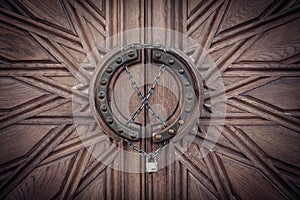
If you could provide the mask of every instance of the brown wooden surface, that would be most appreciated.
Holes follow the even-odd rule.
[[[13,199],[185,199],[299,199],[300,175],[300,120],[300,2],[296,0],[207,0],[174,1],[168,0],[145,0],[111,1],[89,0],[0,0],[0,156],[0,198]],[[96,44],[102,42],[108,37],[126,30],[151,26],[173,29],[188,35],[199,42],[210,54],[220,70],[225,84],[228,104],[224,130],[214,150],[202,160],[197,145],[192,145],[178,161],[154,174],[133,174],[116,171],[103,165],[93,158],[80,141],[73,125],[71,104],[74,79],[84,82],[90,79],[89,70],[78,65]],[[100,141],[89,137],[91,148]],[[204,124],[208,122],[208,116],[204,114],[201,119]],[[199,133],[198,140],[202,140],[204,136]],[[96,58],[101,55],[94,53]]]

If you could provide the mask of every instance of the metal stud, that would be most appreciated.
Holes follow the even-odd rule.
[[[118,133],[123,133],[123,129],[120,127],[117,128]]]
[[[167,62],[172,65],[175,63],[174,59],[171,59]]]
[[[108,67],[106,70],[107,73],[112,73],[112,71],[113,71],[111,67]]]
[[[105,112],[107,111],[107,106],[106,105],[102,105],[101,108],[102,111]]]
[[[111,111],[110,107],[106,100],[110,96],[105,92],[110,83],[110,79],[112,78],[113,74],[119,66],[125,63],[129,60],[133,60],[138,55],[136,51],[131,49],[126,50],[128,51],[123,52],[115,57],[111,64],[107,65],[103,72],[104,72],[102,77],[100,76],[97,82],[98,91],[97,96],[97,105],[100,105],[100,110],[98,106],[98,112],[100,111],[101,116],[106,125],[114,130],[116,134],[123,135],[129,139],[135,140],[141,138],[140,133],[133,130],[128,129],[119,122]],[[152,58],[155,63],[167,63],[171,68],[175,68],[175,72],[179,75],[180,81],[184,90],[187,90],[184,97],[184,100],[192,100],[184,103],[187,103],[181,109],[183,116],[175,121],[175,126],[167,128],[164,132],[158,133],[152,136],[153,142],[157,143],[165,140],[177,134],[179,129],[185,124],[186,116],[193,112],[194,105],[192,105],[197,98],[194,94],[190,89],[194,84],[189,75],[189,71],[184,65],[180,66],[179,60],[175,57],[171,56],[166,52],[158,50],[153,50]]]
[[[122,58],[120,57],[119,57],[115,60],[117,64],[120,64],[122,62]]]
[[[183,125],[185,123],[184,120],[179,120],[178,123],[179,125]]]
[[[176,132],[172,129],[169,129],[168,132],[168,133],[172,135]]]
[[[162,139],[162,135],[160,134],[158,134],[154,136],[155,138],[155,140],[160,141]]]
[[[161,53],[157,52],[154,54],[154,56],[156,59],[160,59],[162,55]]]
[[[100,99],[104,99],[105,97],[105,93],[104,92],[100,92],[98,96]]]
[[[134,56],[134,52],[133,51],[129,51],[128,54],[129,57],[133,57]]]
[[[183,74],[185,72],[183,68],[181,68],[177,71],[181,74]]]
[[[129,133],[129,136],[134,139],[135,138],[137,137],[137,134],[135,133]]]
[[[100,82],[100,84],[104,86],[105,84],[106,86],[107,81],[104,79],[103,78]]]
[[[187,81],[183,84],[187,87],[190,86],[190,82],[188,81]]]
[[[106,121],[108,124],[112,124],[113,123],[113,119],[110,117],[109,116],[106,120]]]
[[[188,100],[192,100],[193,99],[193,95],[190,93],[189,92],[186,96],[186,97]]]
[[[188,107],[186,107],[185,110],[186,113],[188,113],[192,110]]]

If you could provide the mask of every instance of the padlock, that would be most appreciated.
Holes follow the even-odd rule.
[[[156,172],[158,171],[158,167],[156,159],[156,157],[152,158],[154,157],[146,157],[146,172],[152,173],[150,172]]]

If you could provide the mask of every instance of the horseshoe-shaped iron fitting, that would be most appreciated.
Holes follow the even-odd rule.
[[[134,88],[139,96],[141,101],[140,109],[134,114],[138,114],[143,109],[147,109],[160,121],[162,129],[152,132],[152,142],[157,143],[162,142],[170,139],[177,135],[189,121],[191,114],[196,110],[195,107],[199,101],[199,89],[197,84],[195,81],[195,76],[189,65],[177,54],[175,52],[159,48],[147,48],[147,46],[131,47],[130,47],[113,55],[109,61],[104,63],[96,77],[95,82],[95,104],[97,112],[99,115],[98,119],[105,132],[109,132],[115,136],[129,140],[136,141],[141,139],[141,131],[140,129],[130,125],[135,120],[134,116],[126,123],[122,122],[115,115],[110,105],[111,82],[118,78],[118,73],[126,72],[131,82],[135,84],[133,78],[128,69],[139,63],[142,63],[143,54],[151,55],[150,63],[161,66],[158,78],[156,77],[153,90],[144,95],[140,93],[138,87]],[[180,85],[180,95],[177,115],[173,117],[171,121],[165,122],[155,113],[148,101],[150,96],[155,92],[155,87],[160,83],[158,83],[160,76],[163,71],[163,68],[168,68],[175,76]]]

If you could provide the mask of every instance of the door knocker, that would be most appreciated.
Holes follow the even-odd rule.
[[[156,158],[165,148],[168,144],[169,140],[180,138],[189,122],[193,113],[198,112],[201,103],[200,94],[202,90],[201,85],[196,79],[194,71],[183,58],[178,55],[175,51],[169,50],[160,45],[138,44],[131,44],[119,51],[115,52],[111,58],[104,63],[96,77],[94,92],[97,120],[107,135],[116,140],[122,140],[127,143],[130,147],[146,160],[146,172],[155,172],[158,170]],[[158,149],[149,153],[142,149],[138,148],[135,143],[143,139],[148,139],[152,142],[160,145]],[[124,109],[125,98],[129,103],[128,110]],[[170,87],[173,87],[175,92],[171,91]]]

